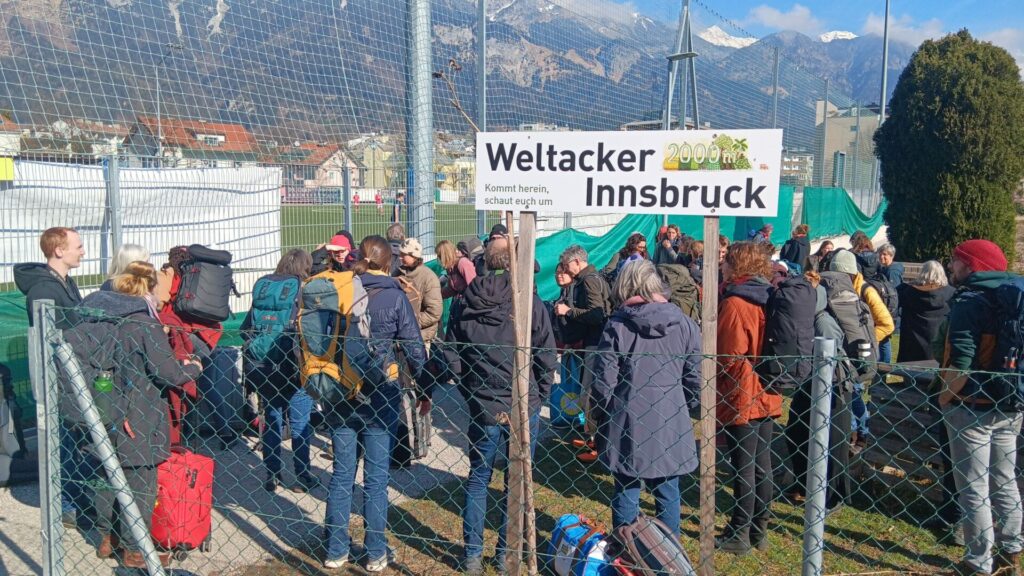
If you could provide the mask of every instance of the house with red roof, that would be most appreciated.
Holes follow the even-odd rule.
[[[198,119],[185,119],[169,117],[139,116],[129,132],[124,145],[131,166],[198,167],[236,167],[256,165],[264,153],[253,134],[243,125],[215,122]]]

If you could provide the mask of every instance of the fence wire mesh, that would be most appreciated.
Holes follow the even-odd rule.
[[[237,343],[248,335],[224,331],[216,348],[191,368],[175,358],[161,326],[153,320],[50,307],[39,319],[47,377],[40,395],[46,418],[43,458],[52,464],[43,484],[80,507],[76,521],[63,524],[58,513],[46,527],[53,562],[67,573],[101,573],[118,565],[139,565],[140,559],[122,552],[135,549],[122,513],[111,515],[112,487],[81,407],[97,407],[142,517],[153,521],[142,533],[166,536],[166,529],[195,525],[197,551],[165,541],[171,565],[198,573],[264,574],[321,573],[324,561],[348,549],[350,565],[363,566],[381,554],[395,573],[450,574],[464,571],[466,554],[482,554],[485,573],[499,573],[489,562],[503,555],[504,490],[509,472],[508,441],[515,431],[486,417],[510,410],[514,347],[482,342],[432,342],[430,366],[407,396],[400,382],[368,384],[366,390],[389,390],[391,404],[366,404],[361,418],[337,420],[329,403],[311,399],[299,385],[298,364],[286,360],[269,371],[254,371]],[[1016,470],[1021,414],[951,405],[941,409],[934,402],[938,372],[928,363],[883,365],[856,403],[852,377],[828,364],[834,382],[801,381],[794,389],[751,388],[745,383],[760,363],[812,363],[812,358],[712,357],[718,369],[714,381],[700,379],[700,352],[673,354],[617,353],[605,337],[599,351],[531,349],[529,407],[535,448],[530,489],[535,507],[537,552],[541,574],[555,574],[557,528],[564,514],[583,515],[607,532],[639,511],[679,526],[681,541],[696,569],[703,572],[697,543],[703,530],[719,535],[714,574],[793,574],[820,546],[822,574],[934,573],[953,569],[964,552],[993,571],[1020,542],[1020,475]],[[701,495],[693,435],[701,416],[695,401],[702,385],[716,390],[716,493]],[[176,504],[165,459],[171,437],[213,463],[213,474],[204,490],[202,464],[188,463],[196,490]],[[113,390],[128,395],[127,412],[116,412],[98,391],[97,349],[113,355]],[[104,531],[116,534],[114,559],[96,558]],[[715,498],[715,526],[701,526],[699,508],[706,498]],[[597,425],[597,460],[587,462],[589,429],[583,423]],[[852,436],[851,420],[869,417],[869,438]],[[68,384],[77,376],[90,395],[76,398]],[[211,503],[209,537],[202,527],[202,511]],[[73,359],[57,352],[66,343],[75,348]],[[427,413],[431,433],[416,436]],[[339,535],[341,526],[350,531],[351,549]],[[815,540],[817,522],[824,522],[823,542]],[[185,401],[173,410],[167,399],[176,395]],[[184,505],[184,516],[159,512]],[[182,416],[169,426],[168,412]]]

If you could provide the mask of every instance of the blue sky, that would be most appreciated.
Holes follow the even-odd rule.
[[[812,37],[827,31],[844,30],[858,34],[881,33],[885,4],[884,0],[869,0],[859,1],[839,0],[794,2],[781,0],[730,0],[726,2],[711,0],[691,0],[694,13],[694,24],[697,31],[716,24],[732,35],[744,35],[724,24],[714,12],[735,23],[754,36],[760,37],[782,29],[796,30]],[[890,0],[890,28],[892,37],[915,44],[966,27],[977,37],[988,40],[1009,50],[1020,63],[1024,63],[1024,0]],[[672,0],[634,0],[633,4],[643,13],[669,20],[677,19],[680,2]]]

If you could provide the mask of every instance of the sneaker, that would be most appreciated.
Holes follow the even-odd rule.
[[[582,452],[577,455],[577,459],[581,462],[587,464],[595,463],[598,459],[598,452],[591,450]]]
[[[348,554],[337,559],[329,559],[325,560],[323,564],[324,568],[329,569],[338,569],[344,567],[348,562]]]
[[[739,556],[743,556],[751,552],[751,546],[748,530],[734,532],[727,527],[720,536],[716,537],[715,542],[716,549]]]
[[[483,573],[483,564],[481,556],[473,556],[475,557],[465,558],[462,562],[462,573],[468,576],[481,576]]]
[[[388,560],[386,555],[378,559],[367,561],[366,568],[365,566],[366,571],[371,573],[382,572],[387,568],[388,564]]]
[[[268,492],[275,492],[279,486],[281,482],[279,476],[275,474],[270,474],[264,484],[264,489]]]

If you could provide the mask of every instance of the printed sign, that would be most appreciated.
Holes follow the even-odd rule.
[[[480,210],[603,213],[615,212],[626,213],[738,216],[777,216],[783,130],[693,130],[683,131],[553,132],[491,132],[478,134],[476,170],[476,208]]]

